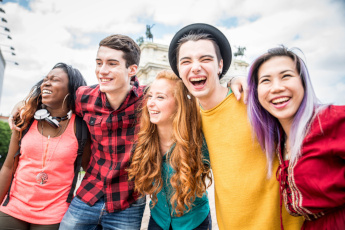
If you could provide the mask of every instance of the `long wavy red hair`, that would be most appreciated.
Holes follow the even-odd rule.
[[[175,172],[170,181],[173,189],[173,194],[170,201],[177,216],[182,216],[185,211],[190,208],[196,197],[202,197],[206,190],[210,185],[212,181],[209,164],[203,156],[201,151],[203,140],[203,136],[201,126],[200,110],[195,97],[192,96],[182,82],[172,71],[165,70],[158,73],[155,79],[166,79],[174,83],[173,91],[177,107],[177,109],[173,117],[173,138],[176,145],[173,151],[168,156],[170,164]],[[155,123],[151,123],[148,110],[146,103],[146,97],[143,104],[140,125],[140,129],[132,158],[131,164],[128,170],[128,175],[130,180],[134,180],[136,191],[143,195],[150,195],[153,207],[157,202],[157,194],[161,191],[163,182],[161,175],[162,157],[159,146],[159,138]],[[208,185],[206,185],[206,178],[210,179]]]

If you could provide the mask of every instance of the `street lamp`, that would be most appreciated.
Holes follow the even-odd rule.
[[[9,60],[5,60],[7,64],[7,62],[9,62],[14,64],[15,65],[19,65],[19,63]]]
[[[7,34],[1,33],[0,33],[0,35],[8,36],[6,37],[11,40],[13,39]]]
[[[2,52],[8,52],[12,54],[12,56],[16,56],[16,54],[14,52],[6,50],[2,50]]]
[[[10,29],[4,26],[1,26],[0,24],[0,27],[4,28],[4,29],[6,32],[10,32]]]
[[[12,50],[14,51],[16,49],[12,46],[1,44],[0,44],[0,46],[8,47]]]

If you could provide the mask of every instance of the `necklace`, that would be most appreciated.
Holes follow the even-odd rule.
[[[39,184],[43,184],[47,183],[48,179],[48,174],[44,171],[46,166],[50,161],[55,152],[56,149],[62,137],[62,135],[59,136],[59,139],[52,153],[47,162],[46,159],[48,154],[48,150],[50,141],[50,135],[48,135],[47,143],[44,152],[43,151],[43,122],[40,124],[42,124],[41,128],[42,128],[41,132],[42,138],[42,168],[41,172],[36,175],[36,182]],[[59,135],[61,131],[66,129],[67,125],[70,122],[66,122],[64,128],[60,128],[58,132],[53,136],[55,137]]]

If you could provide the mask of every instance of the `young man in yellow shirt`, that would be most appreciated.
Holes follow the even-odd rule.
[[[169,49],[169,59],[171,67],[177,75],[181,78],[191,94],[198,98],[200,103],[203,129],[210,155],[211,166],[214,174],[216,210],[219,229],[280,229],[282,224],[285,229],[300,229],[303,219],[290,216],[280,204],[279,184],[274,175],[278,166],[278,159],[274,161],[273,169],[268,172],[265,155],[257,141],[252,134],[250,125],[247,118],[246,106],[242,101],[238,101],[230,89],[220,85],[220,79],[229,69],[231,62],[231,48],[226,36],[215,27],[205,24],[198,23],[187,26],[177,32],[171,42]]]

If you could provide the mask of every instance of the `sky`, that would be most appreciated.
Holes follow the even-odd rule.
[[[65,62],[80,70],[89,85],[98,83],[94,72],[95,66],[95,59],[99,41],[111,34],[125,34],[135,40],[141,36],[145,37],[146,25],[154,25],[151,30],[154,37],[154,42],[169,45],[174,34],[180,29],[188,24],[200,22],[213,25],[220,29],[228,38],[234,51],[238,46],[247,47],[243,59],[250,64],[261,54],[271,48],[282,44],[288,47],[297,47],[304,51],[300,55],[306,62],[318,98],[324,103],[345,104],[345,0],[186,0],[165,1],[161,0],[93,0],[2,0],[0,4],[5,13],[0,12],[0,17],[5,18],[7,23],[0,21],[0,47],[3,53],[6,63],[0,108],[0,114],[8,115],[16,103],[25,98],[32,86],[46,75],[57,62]],[[14,47],[16,56],[11,55],[10,46]],[[3,31],[4,27],[10,28],[10,32]],[[7,39],[7,34],[11,36],[13,40]],[[13,61],[20,64],[14,66]]]

